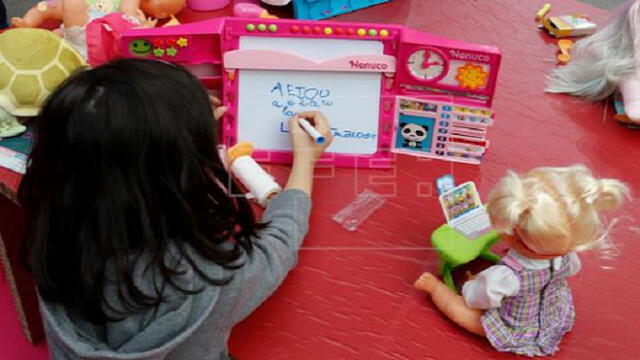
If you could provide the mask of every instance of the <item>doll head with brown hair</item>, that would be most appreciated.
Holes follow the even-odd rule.
[[[542,259],[564,255],[572,251],[591,248],[606,235],[599,214],[599,210],[613,210],[620,207],[629,190],[622,182],[614,179],[601,179],[594,177],[589,169],[581,164],[567,167],[543,167],[534,169],[523,175],[510,172],[500,182],[489,195],[488,209],[492,224],[495,230],[502,234],[502,239],[512,248],[524,256]]]
[[[148,16],[152,18],[159,19],[165,19],[169,18],[178,13],[185,7],[186,0],[141,0],[140,5],[142,11]]]

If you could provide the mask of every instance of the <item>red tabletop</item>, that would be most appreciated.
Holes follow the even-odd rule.
[[[490,0],[397,0],[336,18],[341,21],[401,23],[417,29],[467,41],[499,46],[504,55],[494,106],[497,115],[496,124],[488,134],[492,145],[482,166],[462,165],[405,156],[397,156],[393,170],[319,169],[313,196],[314,208],[309,235],[301,252],[298,267],[292,271],[280,289],[253,314],[234,330],[230,340],[232,354],[241,359],[516,359],[514,355],[497,353],[484,339],[469,334],[454,325],[438,312],[427,297],[413,289],[413,281],[424,271],[437,271],[437,256],[429,246],[429,234],[444,221],[433,189],[434,179],[451,172],[458,182],[474,180],[484,197],[507,169],[522,171],[539,166],[558,166],[580,163],[588,165],[599,175],[621,178],[636,190],[640,184],[640,134],[618,125],[613,119],[611,106],[606,104],[588,104],[566,96],[544,94],[545,77],[555,66],[556,46],[551,38],[537,30],[532,18],[544,1]],[[621,221],[612,234],[619,254],[589,252],[581,254],[584,269],[570,280],[574,295],[577,317],[573,331],[566,336],[555,359],[599,359],[615,357],[619,360],[640,358],[640,313],[636,296],[640,296],[640,283],[633,278],[640,267],[639,227],[634,223],[640,214],[638,203],[634,199],[619,213]],[[353,233],[344,230],[330,218],[366,187],[387,196],[386,204]],[[604,24],[610,13],[571,0],[552,1],[552,14],[587,13],[599,24]],[[268,166],[280,182],[284,182],[288,173],[286,166]],[[14,189],[19,179],[0,169],[0,179]],[[184,22],[212,16],[187,12],[181,16]],[[0,359],[6,352],[5,339],[0,332]],[[5,307],[0,307],[0,319],[13,313]],[[24,355],[34,350],[25,345],[16,354]]]

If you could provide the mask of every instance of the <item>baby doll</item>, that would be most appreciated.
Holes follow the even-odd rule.
[[[550,81],[546,91],[554,93],[565,93],[584,98],[589,101],[599,101],[607,98],[617,90],[621,92],[625,106],[625,112],[631,122],[640,123],[640,73],[637,68],[640,61],[640,25],[639,20],[640,0],[631,1],[623,8],[623,12],[607,25],[594,34],[576,43],[570,64],[557,69],[551,74]]]
[[[160,20],[172,18],[167,25],[175,25],[179,24],[174,15],[180,12],[185,7],[186,0],[140,0],[140,6],[143,13],[152,19]]]
[[[17,27],[37,27],[49,20],[61,22],[62,26],[57,32],[76,47],[92,66],[98,65],[113,57],[117,52],[117,41],[118,35],[127,29],[137,27],[154,27],[159,19],[171,18],[185,6],[185,0],[46,0],[29,10],[23,18],[13,18],[12,23]]]
[[[61,22],[62,26],[57,32],[76,47],[77,50],[85,57],[87,57],[86,32],[86,26],[94,20],[101,18],[113,13],[120,12],[130,16],[130,22],[135,25],[140,25],[140,15],[139,10],[140,0],[47,0],[39,3],[27,12],[23,18],[12,18],[12,24],[17,27],[38,27],[48,20]]]
[[[578,272],[581,266],[576,251],[592,248],[605,239],[606,235],[598,215],[599,210],[613,210],[620,206],[629,189],[623,183],[613,179],[596,179],[585,166],[572,166],[564,168],[537,168],[522,176],[510,172],[489,195],[488,210],[493,226],[510,249],[500,263],[483,271],[463,285],[461,297],[430,273],[424,273],[415,284],[417,289],[427,292],[438,309],[456,323],[472,333],[486,337],[497,350],[531,356],[545,356],[556,352],[563,335],[571,330],[575,316],[571,292],[566,279]]]
[[[22,18],[18,17],[12,18],[11,22],[16,27],[28,27],[33,28],[41,26],[44,22],[49,20],[61,22],[64,22],[66,26],[83,26],[95,19],[116,12],[121,12],[132,15],[136,15],[139,5],[140,0],[48,0],[40,2],[34,7],[29,10]]]

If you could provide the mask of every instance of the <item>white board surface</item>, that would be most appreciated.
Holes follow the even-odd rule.
[[[239,70],[238,128],[238,141],[250,141],[260,150],[291,150],[291,143],[286,122],[290,117],[302,111],[322,111],[331,124],[335,139],[327,151],[335,153],[369,155],[377,152],[381,82],[382,74],[375,73],[305,71]],[[318,61],[323,61],[350,55],[378,55],[383,53],[382,43],[375,41],[361,41],[326,39],[302,39],[242,37],[240,43],[240,49],[254,49],[284,51]]]

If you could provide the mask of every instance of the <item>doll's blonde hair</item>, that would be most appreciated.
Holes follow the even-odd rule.
[[[626,185],[615,179],[596,179],[589,169],[581,164],[567,167],[547,167],[537,168],[523,175],[509,171],[489,195],[488,210],[494,229],[503,234],[516,235],[532,250],[540,254],[564,254],[574,250],[581,250],[593,247],[601,240],[605,240],[607,235],[598,213],[601,210],[613,210],[620,207],[629,190]]]

